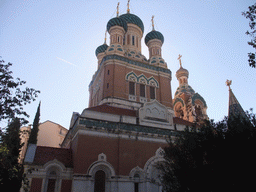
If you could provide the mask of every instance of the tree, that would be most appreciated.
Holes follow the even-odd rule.
[[[157,166],[163,174],[161,178],[164,190],[168,192],[172,191],[176,192],[181,191],[204,191],[208,192],[223,191],[231,191],[235,190],[246,191],[250,191],[254,184],[252,175],[256,170],[255,162],[256,158],[254,152],[256,148],[256,124],[255,115],[251,113],[248,113],[248,118],[234,117],[230,118],[226,118],[222,121],[215,123],[213,121],[207,122],[201,129],[195,128],[187,129],[183,132],[175,139],[169,141],[169,146],[164,149],[165,153],[164,154],[165,162]]]
[[[37,110],[33,123],[33,125],[30,135],[28,142],[29,143],[33,144],[37,144],[37,139],[38,133],[39,127],[38,129],[40,117],[40,109],[41,101],[38,106]]]
[[[249,10],[245,12],[242,12],[242,15],[246,17],[246,18],[250,20],[249,25],[251,31],[247,31],[246,34],[250,36],[251,36],[252,40],[247,43],[252,46],[254,48],[256,48],[256,38],[255,36],[256,32],[255,27],[256,21],[255,23],[256,13],[256,4],[253,5],[248,7]],[[251,53],[253,52],[249,53],[248,54],[248,58],[249,56],[248,62],[249,60],[249,65],[254,68],[256,67],[255,60],[255,53]]]
[[[22,146],[20,139],[20,128],[21,124],[19,119],[15,118],[8,126],[4,134],[3,132],[2,134],[0,146],[0,189],[7,189],[10,191],[16,191],[18,192],[21,186],[22,176],[23,172],[23,168],[21,164],[18,163],[20,150]]]
[[[4,60],[0,60],[0,121],[6,119],[10,121],[15,118],[19,117],[22,125],[28,122],[26,119],[29,116],[25,110],[24,112],[23,106],[34,101],[40,92],[40,91],[28,87],[24,88],[26,81],[20,80],[20,78],[13,79],[15,78],[12,75],[12,70],[11,72],[9,68],[13,65],[11,63],[5,64]]]

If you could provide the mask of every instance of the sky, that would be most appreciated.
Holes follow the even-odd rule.
[[[41,110],[40,123],[49,120],[59,124],[68,129],[73,112],[81,112],[88,107],[89,97],[88,87],[93,75],[97,69],[97,59],[94,52],[98,46],[104,43],[104,38],[107,22],[116,15],[116,6],[120,1],[120,15],[126,13],[127,7],[127,0],[79,0],[53,0],[0,0],[0,55],[6,63],[11,62],[13,75],[27,81],[26,86],[42,91],[37,100],[24,108],[30,116],[29,120],[32,125],[39,101],[41,101]],[[130,0],[130,12],[141,18],[144,24],[144,31],[142,45],[142,53],[148,58],[148,49],[144,42],[144,38],[151,30],[151,18],[154,14],[155,29],[163,34],[165,40],[162,49],[162,55],[172,73],[172,79],[171,83],[173,96],[178,86],[175,74],[179,67],[178,55],[182,54],[182,64],[189,72],[188,84],[205,99],[208,107],[207,112],[210,119],[217,121],[222,120],[228,113],[228,88],[225,84],[227,79],[232,80],[231,88],[244,110],[256,109],[255,101],[256,97],[256,69],[249,67],[247,53],[256,51],[246,43],[251,39],[245,33],[249,28],[249,20],[240,14],[255,2],[251,0],[155,0],[140,1]],[[109,35],[106,43],[109,43]]]

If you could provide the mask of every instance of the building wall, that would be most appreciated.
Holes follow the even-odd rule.
[[[129,83],[126,79],[126,75],[131,72],[133,72],[138,75],[138,76],[144,74],[147,78],[154,77],[159,84],[159,86],[156,90],[156,99],[161,103],[167,107],[172,108],[172,104],[171,83],[170,85],[171,80],[171,76],[167,74],[157,72],[153,70],[147,69],[140,67],[135,67],[125,62],[109,60],[102,64],[97,75],[93,77],[93,82],[90,88],[90,96],[89,107],[95,106],[99,104],[102,99],[109,97],[121,98],[129,101]],[[136,83],[136,102],[140,102],[139,95],[139,83]],[[151,101],[150,100],[149,86],[146,86],[146,95],[147,101]]]
[[[39,126],[38,139],[37,145],[40,146],[44,146],[55,147],[60,148],[60,144],[61,144],[66,135],[68,130],[61,126],[61,125],[54,123],[50,121],[47,121],[43,123],[42,122]]]
[[[138,166],[143,168],[148,160],[155,155],[156,150],[160,147],[166,146],[168,144],[144,141],[133,139],[124,139],[105,137],[101,137],[85,135],[79,135],[78,144],[73,148],[78,150],[73,154],[74,160],[74,174],[86,174],[88,170],[90,165],[94,162],[98,160],[99,154],[104,153],[106,156],[107,160],[114,168],[116,175],[124,175],[128,176],[132,169]]]
[[[46,122],[39,124],[39,128],[37,140],[37,146],[44,146],[60,148],[60,145],[64,139],[68,131],[67,129],[56,123],[50,121],[46,121]],[[20,139],[21,137],[21,143],[24,143],[23,147],[21,149],[19,162],[22,163],[25,157],[26,151],[27,151],[28,141],[31,129],[31,126],[27,126],[29,127],[23,127],[20,129],[21,133]]]

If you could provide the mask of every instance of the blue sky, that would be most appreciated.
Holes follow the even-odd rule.
[[[39,101],[41,100],[41,122],[48,120],[58,123],[69,129],[70,120],[73,112],[81,112],[88,107],[89,94],[88,87],[92,77],[97,68],[97,60],[95,54],[95,49],[104,42],[104,35],[108,21],[116,15],[117,2],[120,2],[120,14],[126,13],[127,0],[90,1],[46,0],[42,1],[38,0],[0,0],[0,56],[7,62],[13,63],[12,69],[13,75],[27,81],[27,86],[40,90],[41,93],[37,101],[24,108],[30,115],[30,124],[34,118]],[[189,71],[189,83],[195,91],[202,95],[206,101],[208,106],[207,112],[209,117],[217,121],[222,119],[228,112],[228,89],[224,83],[228,78],[233,81],[231,88],[244,109],[254,108],[256,110],[255,98],[256,92],[256,70],[248,66],[247,52],[255,51],[247,43],[250,39],[245,33],[249,28],[249,21],[240,14],[255,2],[250,0],[155,0],[139,1],[131,0],[130,5],[131,13],[135,14],[140,17],[144,24],[144,33],[142,45],[142,52],[148,59],[148,52],[144,42],[145,35],[151,31],[151,16],[155,16],[155,29],[161,32],[165,39],[162,49],[162,55],[172,73],[172,90],[173,96],[179,84],[174,74],[179,69],[178,54],[182,55],[183,67]]]

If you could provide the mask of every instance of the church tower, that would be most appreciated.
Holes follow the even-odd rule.
[[[188,80],[189,74],[188,70],[183,68],[182,66],[181,59],[182,56],[180,54],[178,59],[180,63],[180,67],[178,71],[177,69],[176,75],[177,79],[179,82],[179,86],[176,91],[175,94],[173,101],[175,116],[191,122],[199,122],[203,120],[204,119],[208,119],[207,112],[206,114],[207,107],[206,103],[204,99],[200,94],[196,93],[188,83]]]
[[[246,114],[243,109],[239,102],[235,96],[231,88],[230,88],[232,81],[233,80],[228,80],[227,79],[226,84],[229,88],[229,101],[228,114],[228,118],[231,117],[236,117],[247,118]]]
[[[117,16],[109,20],[107,24],[107,31],[110,35],[109,46],[106,42],[98,47],[95,52],[98,60],[98,69],[95,73],[89,86],[90,97],[89,102],[89,107],[105,104],[112,106],[130,109],[138,109],[144,105],[144,103],[156,100],[167,107],[168,109],[172,110],[172,102],[171,85],[172,73],[167,67],[166,63],[162,57],[162,52],[161,48],[164,41],[164,36],[159,32],[154,29],[154,22],[152,16],[152,31],[147,34],[145,38],[145,42],[149,50],[149,60],[141,53],[141,42],[144,31],[144,24],[138,16],[130,13],[129,5],[126,13],[119,16],[119,4],[117,5]]]

